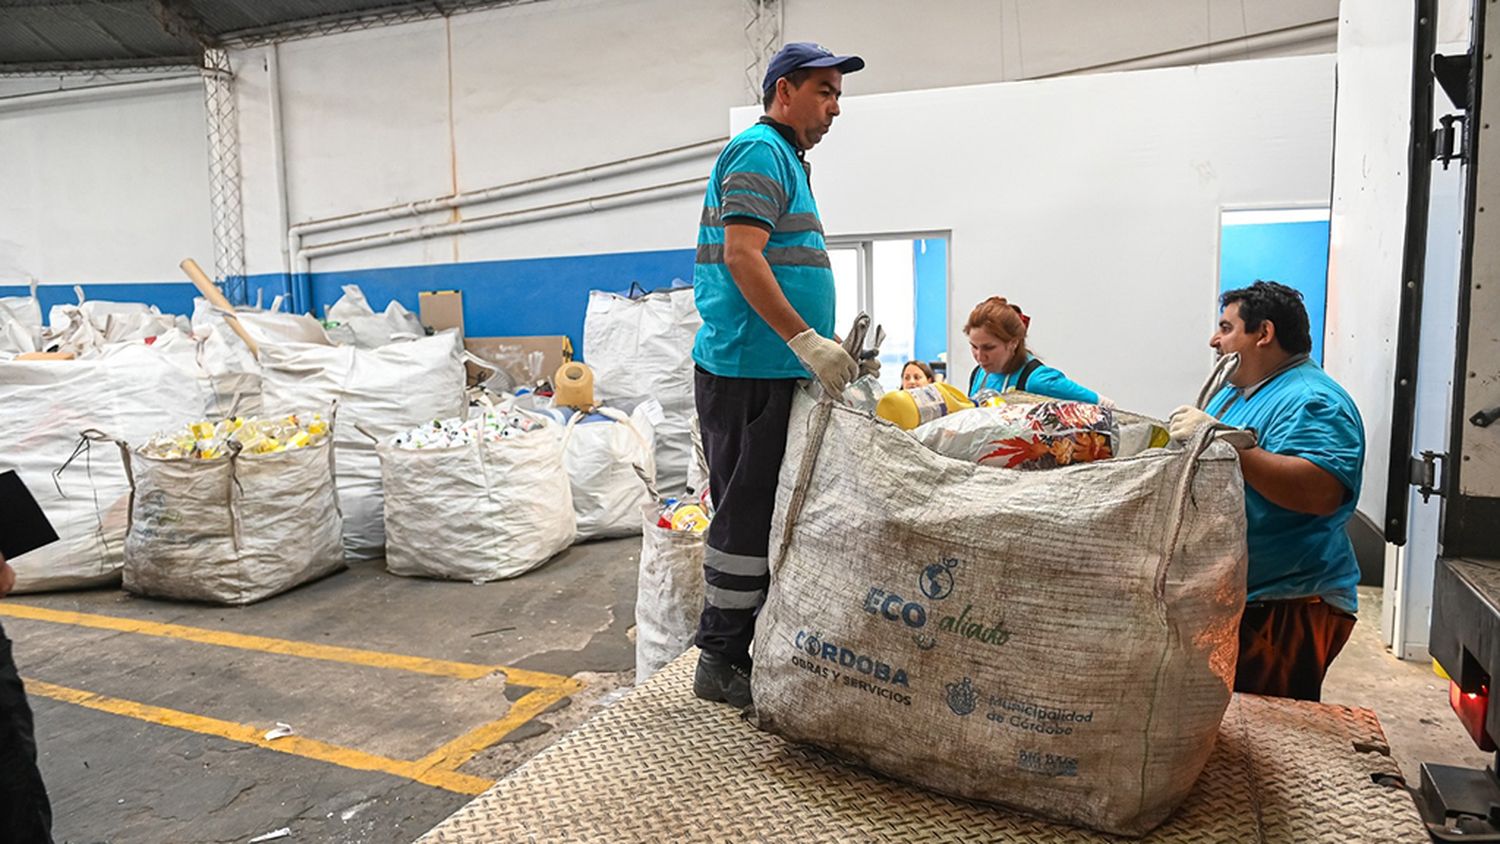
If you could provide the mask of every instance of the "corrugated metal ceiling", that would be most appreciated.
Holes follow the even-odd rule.
[[[533,0],[223,0],[5,0],[0,3],[0,74],[201,64],[202,49],[223,44],[252,43],[369,27]]]

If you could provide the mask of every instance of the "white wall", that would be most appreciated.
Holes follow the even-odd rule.
[[[705,139],[723,133],[727,109],[753,102],[744,70],[756,60],[744,35],[748,13],[743,0],[550,0],[379,29],[286,42],[278,47],[286,198],[275,165],[279,141],[271,120],[271,50],[260,47],[231,53],[238,94],[247,268],[251,273],[282,272],[286,222],[416,200]],[[1123,60],[1202,61],[1333,48],[1311,25],[1334,17],[1338,0],[1136,0],[933,0],[782,0],[779,24],[785,39],[811,39],[866,56],[870,68],[849,82],[850,95],[991,82],[1070,72]],[[19,270],[47,278],[151,281],[175,276],[175,260],[188,252],[210,262],[201,93],[184,93],[0,114],[0,176],[22,171],[23,201],[0,203],[0,283]],[[682,247],[693,245],[698,202],[682,199],[559,221],[320,259],[314,270]],[[709,159],[593,185],[595,192],[624,189],[707,173]],[[462,217],[588,195],[584,187],[461,212]],[[29,172],[69,184],[75,190],[36,195]],[[55,80],[0,80],[0,95],[53,85]],[[1270,45],[1262,39],[1289,30],[1294,38]],[[108,249],[79,251],[79,242],[104,242]],[[418,223],[446,222],[452,215],[429,215]],[[1182,59],[1176,51],[1205,48]],[[74,220],[81,203],[89,219]]]
[[[0,284],[16,284],[32,276],[46,283],[170,280],[178,276],[177,262],[192,254],[207,267],[213,265],[203,91],[197,79],[95,97],[56,97],[39,93],[57,87],[37,80],[15,80],[0,90],[17,99],[0,99]]]
[[[746,99],[742,77],[742,4],[706,3],[689,15],[673,0],[638,0],[625,4],[593,0],[558,1],[290,43],[278,48],[290,221],[297,222],[498,184],[723,136],[727,108]],[[685,247],[694,243],[699,201],[685,199],[554,222],[420,242],[317,260],[314,270]],[[272,211],[275,177],[272,165],[268,49],[236,54],[247,203],[247,254],[251,272],[279,271],[284,237]],[[513,201],[429,215],[418,222],[435,223],[707,174],[712,156],[691,163]],[[342,232],[309,239],[309,244],[349,236]]]
[[[951,230],[950,352],[954,371],[961,379],[972,365],[961,329],[970,307],[989,295],[1005,295],[1032,315],[1032,345],[1048,362],[1131,409],[1162,415],[1194,397],[1213,360],[1207,344],[1216,315],[1218,225],[1220,207],[1328,202],[1333,105],[1333,58],[1316,56],[846,98],[835,128],[813,153],[815,188],[826,231],[832,236]],[[755,119],[754,108],[732,113],[736,129]]]
[[[674,0],[553,0],[385,29],[292,42],[279,47],[289,218],[293,222],[473,189],[723,135],[725,110],[753,102],[744,70],[754,59],[744,33],[748,13],[740,0],[683,4]],[[922,5],[892,0],[785,0],[781,18],[786,40],[806,38],[865,55],[870,67],[848,83],[851,94],[986,82],[1053,73],[1240,38],[1332,18],[1337,2],[1276,0],[1244,14],[1220,1],[1154,0],[1145,6],[1073,0],[1064,9],[1031,0],[954,0]],[[313,269],[328,270],[435,262],[691,247],[699,202],[686,198],[575,218],[317,259]],[[252,272],[280,271],[284,239],[275,209],[265,49],[235,54],[239,80],[249,266]],[[707,174],[711,158],[511,202],[425,216],[419,222],[429,224]],[[1284,49],[1331,49],[1332,43],[1314,41]],[[341,233],[309,238],[309,244],[347,236]]]
[[[1194,62],[1333,52],[1332,34],[1296,31],[1312,23],[1332,21],[1338,14],[1339,0],[1131,0],[929,0],[920,4],[903,0],[783,0],[786,40],[814,40],[838,51],[857,52],[870,62],[854,93],[874,93],[1044,77],[1215,44]]]

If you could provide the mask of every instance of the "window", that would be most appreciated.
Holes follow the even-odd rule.
[[[908,360],[924,360],[940,372],[946,367],[948,280],[948,237],[944,234],[934,236],[831,239],[827,245],[836,283],[836,330],[842,334],[861,310],[870,313],[873,325],[882,325],[887,333],[881,351],[881,384],[888,390],[900,389],[901,369]]]

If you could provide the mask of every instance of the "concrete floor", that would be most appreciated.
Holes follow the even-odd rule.
[[[31,682],[43,774],[53,801],[57,842],[240,842],[287,826],[294,841],[407,843],[471,799],[471,795],[356,766],[367,757],[414,761],[472,729],[498,720],[529,690],[497,674],[464,679],[84,626],[4,615],[6,609],[44,608],[465,663],[507,666],[579,679],[585,687],[517,727],[456,769],[481,783],[495,780],[577,724],[634,679],[633,613],[639,538],[577,545],[536,571],[515,580],[484,585],[399,578],[368,562],[249,608],[225,608],[136,598],[115,590],[19,596],[0,601],[0,622],[13,640],[21,674]],[[257,735],[285,721],[302,737],[346,749],[353,762],[336,764],[204,733],[193,715],[221,724],[253,726]],[[110,712],[61,700],[41,683],[101,696]]]
[[[240,842],[287,826],[294,841],[407,843],[469,800],[470,795],[396,775],[265,748],[211,732],[174,711],[262,731],[286,721],[302,736],[380,758],[414,761],[467,731],[494,721],[529,690],[494,675],[464,679],[153,635],[3,615],[11,607],[59,610],[483,665],[501,665],[580,679],[585,688],[514,728],[456,770],[483,782],[500,777],[622,693],[634,677],[632,633],[638,539],[576,546],[543,568],[516,580],[481,586],[393,577],[376,564],[364,564],[256,606],[230,609],[135,598],[115,590],[15,597],[0,603],[0,620],[12,638],[23,675],[32,680],[43,771],[56,809],[58,842]],[[1426,666],[1396,661],[1379,642],[1379,590],[1361,589],[1362,619],[1325,684],[1325,702],[1371,707],[1381,716],[1397,762],[1414,783],[1418,760],[1481,766],[1488,762],[1462,732],[1448,707],[1445,684]],[[107,712],[58,698],[57,687],[96,694],[116,708]]]

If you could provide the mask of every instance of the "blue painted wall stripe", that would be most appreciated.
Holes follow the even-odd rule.
[[[342,285],[358,284],[373,307],[380,311],[393,298],[415,313],[419,310],[418,293],[427,290],[458,290],[463,292],[465,329],[469,336],[567,335],[581,356],[583,327],[589,290],[598,289],[624,293],[636,282],[649,290],[692,281],[695,249],[653,251],[385,268],[311,274],[312,297],[318,317],[342,295]],[[83,285],[87,298],[151,303],[165,312],[191,315],[195,290],[189,282]],[[246,286],[250,302],[262,288],[266,305],[277,294],[288,295],[287,276],[278,273],[248,276]],[[47,284],[37,291],[45,312],[54,304],[70,304],[76,301],[71,284]],[[0,296],[27,295],[25,286],[0,286]]]

